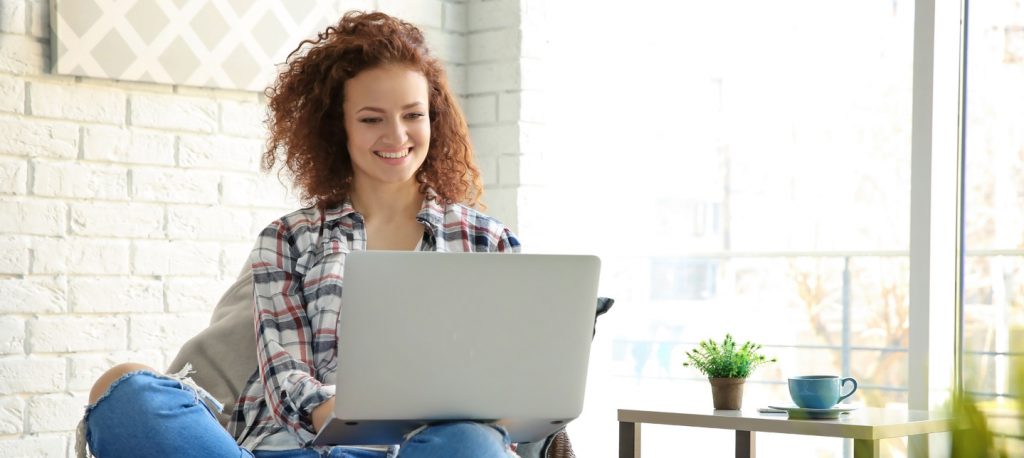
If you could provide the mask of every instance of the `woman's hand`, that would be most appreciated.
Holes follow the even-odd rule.
[[[321,429],[329,418],[330,418],[333,412],[335,404],[335,397],[331,397],[326,401],[314,408],[312,412],[311,419],[314,429],[318,434]]]

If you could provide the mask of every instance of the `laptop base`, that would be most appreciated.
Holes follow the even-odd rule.
[[[425,424],[449,422],[453,420],[431,422],[404,420],[381,420],[355,421],[332,418],[324,426],[311,444],[317,446],[350,445],[389,445],[400,444],[405,441],[405,436]],[[532,419],[528,421],[503,420],[495,421],[478,421],[481,423],[494,424],[506,428],[513,443],[540,441],[563,428],[569,420],[552,420],[546,423]]]

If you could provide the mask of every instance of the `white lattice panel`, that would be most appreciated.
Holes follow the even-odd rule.
[[[61,74],[206,87],[260,91],[273,81],[275,69],[300,42],[338,20],[343,11],[337,0],[51,0],[52,14],[54,71]]]

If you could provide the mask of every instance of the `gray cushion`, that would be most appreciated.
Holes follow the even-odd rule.
[[[217,416],[222,425],[226,425],[237,399],[250,376],[257,370],[256,345],[253,314],[253,284],[251,267],[247,262],[234,283],[222,296],[214,309],[209,326],[184,344],[168,369],[169,373],[177,372],[187,363],[191,364],[194,371],[190,377],[224,405],[224,411]]]

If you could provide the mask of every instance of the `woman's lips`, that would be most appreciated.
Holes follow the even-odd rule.
[[[374,155],[384,159],[401,159],[411,154],[411,147],[402,150],[394,151],[373,151]]]

